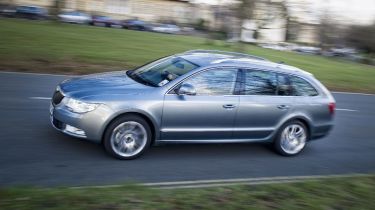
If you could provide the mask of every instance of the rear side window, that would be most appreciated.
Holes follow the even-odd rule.
[[[277,95],[282,96],[293,96],[293,89],[290,83],[288,75],[280,74],[279,73],[277,77],[278,79],[278,84],[277,91]]]
[[[289,76],[290,83],[293,91],[293,95],[296,96],[317,96],[318,94],[318,93],[314,87],[309,83],[305,80],[301,78],[294,76]]]
[[[276,73],[264,71],[252,70],[244,70],[245,72],[245,83],[243,93],[245,95],[276,95],[277,87],[277,78]]]

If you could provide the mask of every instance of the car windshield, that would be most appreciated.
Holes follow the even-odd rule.
[[[169,57],[166,57],[153,62],[149,63],[134,70],[127,72],[127,75],[133,79],[144,84],[151,86],[159,87],[164,85],[182,75],[190,71],[199,67],[199,66],[184,59],[180,57],[173,56]]]

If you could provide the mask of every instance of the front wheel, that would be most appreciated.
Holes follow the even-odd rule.
[[[113,156],[119,159],[134,159],[141,155],[149,146],[151,141],[151,131],[150,127],[146,121],[142,118],[133,114],[128,116],[120,117],[110,124],[106,131],[104,138],[104,146],[107,152]]]
[[[274,147],[276,151],[280,154],[284,156],[293,156],[299,154],[304,148],[306,144],[308,137],[308,132],[306,127],[302,122],[298,121],[290,121],[282,126],[278,133],[274,143]]]

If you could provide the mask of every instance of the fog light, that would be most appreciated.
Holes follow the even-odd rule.
[[[84,131],[80,129],[67,124],[66,123],[65,130],[65,131],[79,136],[85,136],[85,132]]]

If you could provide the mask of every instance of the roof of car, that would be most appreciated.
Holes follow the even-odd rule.
[[[191,62],[200,66],[234,66],[265,69],[274,70],[290,73],[305,74],[311,75],[310,73],[302,70],[298,68],[280,63],[273,62],[261,57],[255,56],[248,54],[234,52],[211,50],[193,50],[189,51],[179,54],[178,56],[183,58]]]

